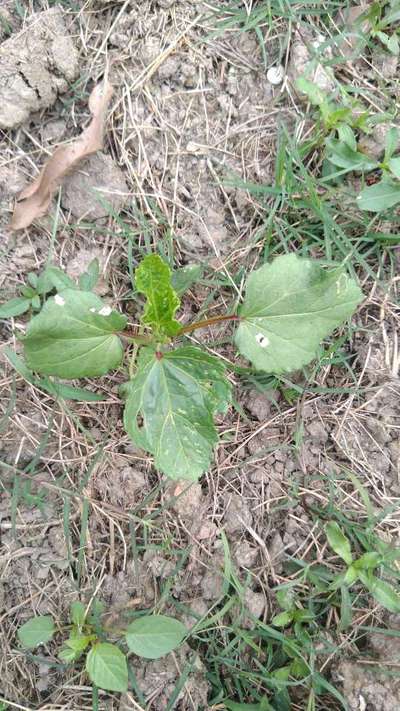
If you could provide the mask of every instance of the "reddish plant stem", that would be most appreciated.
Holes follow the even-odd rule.
[[[225,321],[235,321],[240,320],[239,316],[235,314],[231,314],[229,315],[225,315],[217,316],[202,320],[188,325],[181,328],[177,335],[178,336],[188,333],[198,329],[206,327],[213,324]]]

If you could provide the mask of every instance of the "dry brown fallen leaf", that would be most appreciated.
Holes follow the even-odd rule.
[[[57,148],[53,154],[45,164],[36,179],[22,191],[17,200],[10,226],[14,230],[19,230],[29,226],[35,219],[42,216],[47,212],[53,195],[66,175],[71,172],[82,159],[94,153],[103,147],[103,140],[105,117],[107,107],[113,92],[112,87],[107,80],[95,86],[89,98],[89,108],[92,115],[91,122],[78,138],[67,145]]]

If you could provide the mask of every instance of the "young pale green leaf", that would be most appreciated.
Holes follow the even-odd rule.
[[[225,367],[218,359],[195,347],[188,346],[161,354],[147,347],[141,350],[136,375],[127,388],[128,394],[124,414],[124,425],[133,442],[154,455],[155,466],[174,479],[196,480],[209,466],[214,445],[219,441],[213,420],[214,413],[226,411],[231,395],[231,386],[224,376]],[[140,428],[138,423],[139,416],[143,422]]]
[[[86,670],[91,681],[99,688],[109,691],[126,692],[128,685],[128,671],[126,659],[124,655],[116,645],[109,643],[99,643],[92,647],[86,658]]]
[[[85,622],[86,607],[82,602],[78,601],[73,601],[70,606],[70,618],[72,623],[80,628]]]
[[[57,655],[59,659],[67,664],[69,664],[77,660],[81,656],[82,652],[78,652],[64,645],[59,651]]]
[[[73,650],[77,653],[79,653],[83,651],[87,648],[90,643],[96,639],[96,635],[82,635],[78,634],[76,635],[72,635],[65,641],[65,645],[69,648]]]
[[[340,587],[341,595],[340,618],[340,629],[343,630],[347,629],[350,627],[352,620],[352,604],[351,600],[348,586],[344,585]]]
[[[202,266],[195,264],[190,264],[173,272],[171,276],[171,284],[178,296],[182,295],[197,281],[202,278],[203,270]]]
[[[365,154],[352,149],[348,144],[335,139],[329,139],[326,143],[328,160],[336,166],[348,170],[369,171],[374,169],[378,166],[378,162]]]
[[[385,142],[385,146],[384,163],[388,162],[393,156],[397,149],[399,141],[399,131],[397,127],[391,127],[388,131],[386,135]]]
[[[236,333],[235,339],[238,349],[258,369],[275,373],[288,372],[299,368],[312,360],[321,341],[352,314],[363,297],[358,285],[339,269],[327,271],[314,261],[290,254],[277,257],[271,264],[266,264],[251,274],[247,282],[245,300],[239,311],[241,321]]]
[[[325,530],[328,541],[331,547],[335,552],[338,555],[345,561],[348,566],[351,566],[353,562],[350,543],[338,525],[335,521],[330,521],[325,525]]]
[[[360,571],[359,575],[360,579],[365,586],[378,603],[391,612],[396,613],[400,613],[400,596],[396,590],[388,583],[374,576],[369,572],[364,572]]]
[[[38,293],[42,293],[42,289],[44,289],[45,293],[54,289],[58,291],[63,291],[66,289],[77,289],[77,286],[73,280],[63,271],[57,267],[48,265],[38,280]]]
[[[0,318],[9,318],[21,315],[27,311],[30,307],[31,303],[31,299],[24,297],[16,297],[4,303],[0,307]]]
[[[373,185],[365,187],[356,198],[358,207],[363,210],[377,213],[390,208],[394,206],[400,202],[400,182],[395,182],[386,178]]]
[[[87,268],[87,271],[80,275],[79,280],[79,287],[84,291],[92,291],[97,282],[99,277],[99,260],[95,257],[90,263]]]
[[[293,613],[290,611],[285,611],[281,613],[280,613],[272,618],[271,623],[273,625],[279,627],[284,627],[290,624],[293,620]]]
[[[377,567],[382,561],[382,556],[380,553],[373,551],[364,553],[361,557],[354,561],[353,565],[356,570],[371,570]]]
[[[396,178],[400,179],[400,157],[398,156],[394,158],[391,158],[388,164],[389,167],[392,173]]]
[[[299,76],[295,83],[296,88],[302,93],[305,94],[311,103],[316,106],[319,106],[324,103],[327,99],[327,95],[322,90],[316,83],[311,81],[304,76]]]
[[[359,575],[359,571],[354,562],[353,564],[348,567],[347,571],[343,574],[342,579],[344,585],[350,587],[357,580]]]
[[[52,617],[47,615],[45,616],[38,616],[29,620],[19,628],[17,632],[19,640],[23,646],[28,649],[34,648],[51,640],[56,630]]]
[[[157,659],[177,648],[181,643],[187,633],[185,626],[179,620],[162,615],[147,615],[139,618],[133,621],[128,627],[126,631],[126,640],[129,650],[139,656],[150,659]]]
[[[241,703],[228,700],[223,701],[225,708],[229,711],[274,711],[273,707],[269,703],[267,699],[263,699],[260,703],[254,704]]]
[[[180,300],[171,285],[171,270],[158,254],[152,254],[145,257],[135,272],[136,287],[139,292],[145,294],[147,301],[142,319],[142,323],[152,328],[157,335],[164,336],[173,336],[180,330],[181,326],[174,318],[176,311],[180,304]]]
[[[66,289],[48,300],[40,313],[31,320],[28,326],[26,335],[23,339],[25,358],[27,365],[34,370],[44,374],[70,379],[104,374],[119,365],[123,356],[122,344],[116,333],[124,329],[127,318],[106,306],[96,294],[72,289]]]

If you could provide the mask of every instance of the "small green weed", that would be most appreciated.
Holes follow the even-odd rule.
[[[199,276],[199,269],[193,268],[173,274],[161,256],[153,254],[146,257],[135,271],[136,290],[147,297],[139,332],[126,332],[127,318],[107,305],[92,291],[98,275],[98,265],[92,264],[77,284],[50,266],[41,277],[41,294],[35,294],[35,299],[55,289],[57,294],[48,298],[39,314],[31,319],[25,335],[19,335],[24,347],[25,363],[9,349],[5,352],[17,371],[30,382],[58,396],[96,400],[95,394],[78,388],[71,388],[52,380],[50,376],[68,379],[103,375],[120,365],[124,354],[121,338],[134,345],[128,369],[130,379],[120,390],[126,401],[123,423],[134,444],[155,455],[155,466],[172,478],[195,480],[208,468],[218,436],[213,420],[216,413],[224,413],[231,401],[231,384],[225,376],[225,362],[196,346],[183,344],[171,349],[172,341],[224,320],[238,323],[234,341],[239,351],[257,370],[269,373],[283,373],[300,368],[314,358],[320,342],[351,315],[362,298],[360,289],[341,267],[324,269],[318,262],[291,254],[283,255],[255,270],[248,278],[245,297],[239,309],[234,305],[232,312],[184,325],[174,318],[180,303],[179,293]],[[46,377],[38,379],[34,372]]]
[[[60,661],[68,665],[79,663],[85,658],[85,668],[90,681],[97,687],[108,691],[125,692],[128,688],[128,666],[125,652],[120,649],[121,642],[117,644],[108,640],[110,633],[102,621],[104,606],[95,598],[89,607],[80,602],[73,602],[70,607],[70,619],[68,624],[58,630],[50,615],[33,617],[20,627],[17,634],[23,648],[29,650],[50,642],[58,632],[68,632],[68,637],[64,639],[57,655]],[[179,620],[162,615],[144,615],[135,619],[123,632],[113,633],[113,638],[122,636],[124,646],[130,652],[147,659],[156,659],[167,654],[179,646],[187,634],[187,630]]]

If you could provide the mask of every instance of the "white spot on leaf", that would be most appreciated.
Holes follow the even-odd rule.
[[[100,309],[98,313],[103,316],[108,316],[112,313],[112,309],[110,306],[106,305]]]
[[[270,343],[269,339],[264,334],[260,333],[258,333],[255,338],[256,338],[257,343],[263,348],[266,348]]]
[[[65,305],[65,301],[63,297],[58,294],[56,294],[54,298],[56,304],[61,305],[59,306],[63,306]]]
[[[90,312],[92,313],[96,313],[96,309],[97,308],[93,307],[91,309],[90,307]]]

